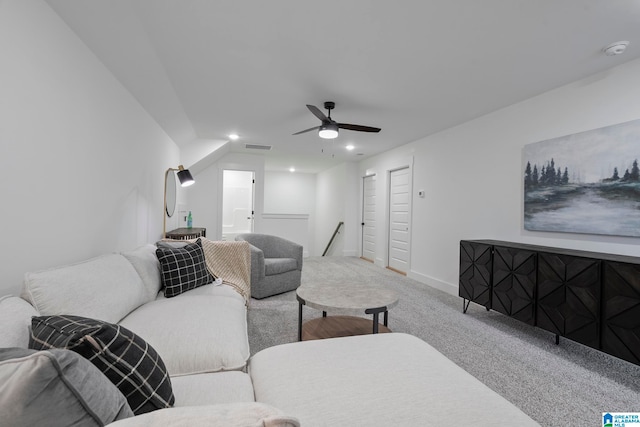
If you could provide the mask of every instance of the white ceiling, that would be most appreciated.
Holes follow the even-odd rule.
[[[291,165],[304,172],[315,172],[346,160],[357,160],[415,140],[587,76],[640,57],[640,0],[330,0],[316,1],[292,0],[47,0],[49,4],[185,151],[193,144],[219,146],[234,132],[242,137],[231,149],[245,152],[244,144],[273,145],[266,162],[266,170],[287,170]],[[292,137],[292,133],[320,124],[304,105],[312,104],[322,108],[323,101],[336,101],[332,117],[338,121],[383,128],[379,135],[342,130],[337,140],[325,141],[312,132]],[[608,57],[601,52],[607,44],[621,40],[632,41],[624,55]],[[349,142],[357,147],[351,153],[343,149]]]

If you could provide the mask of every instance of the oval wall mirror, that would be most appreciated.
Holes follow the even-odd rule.
[[[166,195],[166,203],[165,207],[166,213],[168,217],[172,217],[174,215],[176,204],[176,178],[175,174],[173,170],[167,172],[165,177]]]

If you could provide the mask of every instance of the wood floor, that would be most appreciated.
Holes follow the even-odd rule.
[[[372,319],[368,318],[349,316],[328,316],[314,319],[308,321],[303,324],[302,333],[302,340],[310,340],[357,335],[371,334],[373,330],[373,323]],[[392,331],[382,324],[378,324],[378,329],[379,333],[387,333]]]

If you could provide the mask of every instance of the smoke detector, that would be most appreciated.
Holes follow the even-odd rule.
[[[621,54],[624,52],[629,44],[629,41],[620,41],[613,43],[604,48],[603,51],[607,56],[613,56]]]

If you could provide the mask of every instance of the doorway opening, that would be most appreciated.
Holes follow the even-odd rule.
[[[222,206],[222,240],[233,241],[238,234],[249,233],[253,232],[254,218],[254,195],[255,175],[254,171],[223,170],[223,181],[222,185],[223,189]]]

